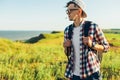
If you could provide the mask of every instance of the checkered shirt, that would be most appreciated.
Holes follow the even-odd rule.
[[[86,77],[91,75],[91,74],[100,70],[100,62],[98,58],[96,52],[97,54],[97,51],[89,48],[90,47],[87,47],[84,45],[82,39],[83,41],[82,36],[84,35],[84,31],[83,29],[85,22],[84,22],[82,26],[82,30],[80,30],[80,39],[82,43],[80,43],[80,47],[81,46],[83,47],[79,49],[80,51],[79,61],[80,60],[81,60],[79,65],[79,69],[80,69],[79,75],[81,79],[86,78]],[[91,42],[99,44],[104,46],[104,52],[107,52],[109,48],[109,45],[102,31],[98,26],[98,25],[92,22],[90,27],[89,30],[89,37],[90,35],[93,39],[93,41]],[[72,78],[73,74],[74,66],[74,59],[75,61],[74,54],[74,49],[72,44],[71,48],[71,52],[70,50],[71,55],[69,57],[68,64],[67,64],[65,72],[65,76],[68,78]],[[64,42],[67,38],[68,40],[68,34],[69,26],[65,28],[64,33]]]

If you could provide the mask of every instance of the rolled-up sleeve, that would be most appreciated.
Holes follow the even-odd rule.
[[[109,49],[109,44],[107,40],[104,35],[103,31],[98,27],[98,24],[95,28],[95,33],[96,39],[98,43],[98,44],[103,45],[104,49],[103,52],[107,52]]]

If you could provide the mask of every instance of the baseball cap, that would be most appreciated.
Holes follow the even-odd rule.
[[[87,15],[85,11],[85,2],[84,4],[83,0],[73,0],[69,2],[72,2],[79,6],[83,11],[83,16],[84,18],[88,16]]]

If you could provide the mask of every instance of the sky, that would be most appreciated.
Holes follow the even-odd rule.
[[[70,0],[0,0],[0,30],[64,30],[66,26],[67,26],[73,22],[69,20],[65,11],[66,11],[65,4]],[[120,11],[120,4],[119,6],[120,0],[84,0],[84,1],[86,5],[86,10],[85,10],[88,16],[86,19],[94,22],[98,24],[100,28],[104,29],[119,28],[120,30],[120,15],[119,17]]]

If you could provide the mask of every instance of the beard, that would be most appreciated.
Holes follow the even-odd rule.
[[[73,21],[73,19],[71,18],[68,19],[71,21]]]
[[[78,15],[73,16],[75,17],[68,16],[70,21],[75,21],[78,17]]]

